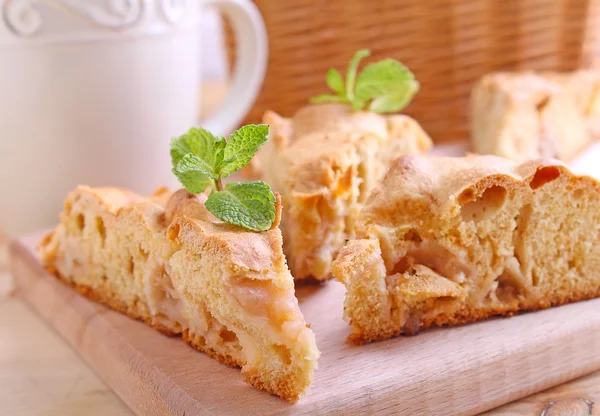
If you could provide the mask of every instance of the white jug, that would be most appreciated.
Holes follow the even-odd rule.
[[[147,194],[160,185],[178,186],[170,170],[169,141],[199,122],[200,90],[200,18],[203,8],[210,5],[220,9],[232,23],[238,44],[236,67],[231,88],[221,107],[208,119],[200,123],[218,136],[229,132],[242,120],[255,99],[263,80],[267,57],[266,31],[261,16],[252,2],[242,0],[0,0],[0,230],[12,234],[35,230],[56,224],[63,199],[78,184],[125,187]]]

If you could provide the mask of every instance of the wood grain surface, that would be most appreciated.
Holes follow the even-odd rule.
[[[324,414],[476,414],[600,369],[600,299],[504,319],[497,319],[450,329],[434,329],[413,337],[403,337],[359,347],[345,343],[350,328],[341,320],[343,287],[334,281],[319,287],[305,287],[298,290],[301,308],[315,331],[322,355],[313,385],[299,403],[292,405],[250,387],[244,383],[238,370],[227,367],[191,349],[179,339],[164,337],[142,324],[85,299],[46,274],[40,267],[32,249],[40,236],[32,236],[13,243],[11,256],[19,294],[60,333],[137,414]],[[543,401],[531,403],[531,409],[538,405],[546,406]]]
[[[50,328],[24,303],[17,298],[0,297],[0,414],[14,416],[30,415],[61,416],[81,415],[90,416],[123,416],[132,414],[129,409],[98,376],[94,371],[78,358],[77,353],[67,346],[57,333]]]
[[[557,416],[600,416],[600,373],[596,372],[572,382],[561,385],[512,403],[503,406],[486,413],[487,415],[501,416],[524,415]]]

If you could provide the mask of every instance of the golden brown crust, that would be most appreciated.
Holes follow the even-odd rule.
[[[391,158],[401,154],[422,154],[431,147],[431,140],[419,125],[410,117],[403,115],[384,116],[370,112],[356,111],[347,105],[335,104],[322,104],[302,107],[292,118],[284,118],[271,111],[264,114],[264,122],[270,125],[270,140],[260,150],[253,163],[252,174],[260,176],[281,194],[285,211],[281,228],[284,235],[286,253],[290,269],[296,280],[329,280],[331,263],[344,242],[352,233],[354,220],[371,189],[383,175]]]
[[[60,225],[40,242],[39,249],[44,267],[59,279],[87,297],[140,321],[168,335],[182,335],[186,342],[222,362],[240,367],[250,384],[291,401],[297,400],[310,384],[319,354],[313,334],[307,327],[295,297],[293,279],[287,268],[283,254],[281,232],[276,226],[262,233],[251,232],[220,221],[206,211],[204,205],[207,195],[192,195],[183,190],[172,193],[165,189],[158,189],[149,199],[121,189],[80,187],[67,197]],[[280,216],[281,204],[277,196],[277,221]]]
[[[226,354],[221,354],[215,350],[211,348],[204,343],[199,342],[195,336],[190,333],[189,329],[185,329],[182,333],[182,339],[191,346],[201,352],[202,352],[224,364],[234,367],[240,368],[245,364],[233,356]],[[277,393],[269,392],[273,394]]]
[[[568,296],[561,296],[554,299],[550,302],[542,301],[534,305],[530,305],[525,307],[514,307],[483,310],[465,308],[454,315],[423,320],[418,330],[424,330],[433,327],[448,327],[472,323],[489,318],[497,316],[509,317],[520,313],[533,312],[576,302],[588,300],[600,297],[600,288],[594,290],[584,291],[580,293],[575,293]],[[353,333],[347,338],[358,346],[369,342],[379,341],[402,335],[416,335],[419,331],[410,332],[400,328],[392,331],[383,332],[377,329],[370,331]]]
[[[277,380],[271,380],[265,381],[265,377],[263,377],[255,371],[244,372],[245,380],[252,385],[258,388],[266,391],[270,393],[284,398],[290,402],[293,403],[297,402],[300,397],[296,384],[292,380],[299,375],[293,375],[287,379]]]
[[[600,261],[600,247],[596,244],[597,225],[600,221],[600,183],[593,178],[575,175],[561,162],[543,159],[518,164],[492,156],[472,156],[463,158],[405,157],[393,163],[380,188],[373,192],[356,225],[357,240],[350,240],[341,251],[333,265],[333,275],[346,286],[345,317],[353,327],[352,339],[361,342],[384,339],[401,334],[413,334],[423,328],[466,323],[496,315],[509,315],[591,298],[599,295],[600,281],[596,271]]]

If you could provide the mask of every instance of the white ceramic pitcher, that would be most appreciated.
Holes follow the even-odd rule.
[[[216,134],[226,134],[241,121],[254,101],[263,80],[267,57],[267,44],[264,24],[255,6],[249,0],[0,0],[0,213],[0,229],[11,234],[39,229],[56,223],[62,201],[77,184],[126,187],[147,194],[160,185],[177,186],[170,172],[169,140],[199,122],[201,58],[200,47],[200,17],[204,6],[214,6],[228,16],[233,26],[238,46],[236,68],[229,93],[221,107],[201,124]]]

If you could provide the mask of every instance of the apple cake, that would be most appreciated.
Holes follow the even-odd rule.
[[[600,76],[596,71],[581,71],[570,73],[553,73],[537,74],[532,72],[520,73],[494,73],[484,76],[475,86],[472,93],[472,143],[474,152],[482,154],[493,154],[519,162],[541,157],[551,157],[566,161],[570,161],[594,139],[600,135]]]
[[[510,315],[520,311],[535,310],[600,296],[600,246],[598,242],[600,227],[600,183],[591,177],[574,175],[564,164],[555,160],[541,159],[520,164],[499,157],[474,155],[462,158],[424,157],[401,157],[395,161],[379,187],[374,191],[359,216],[355,227],[356,239],[347,243],[333,264],[332,273],[347,289],[343,316],[353,327],[351,338],[358,343],[379,340],[402,334],[413,334],[432,325],[453,325],[479,320],[495,315]]]
[[[90,298],[141,321],[166,334],[181,335],[186,342],[216,359],[233,366],[239,366],[249,384],[294,402],[310,383],[319,355],[313,333],[306,324],[295,296],[293,279],[287,267],[282,250],[282,237],[278,225],[282,205],[277,203],[278,215],[271,229],[265,232],[252,232],[218,221],[204,208],[205,194],[193,195],[183,189],[174,193],[162,188],[149,197],[142,197],[126,190],[114,188],[92,188],[80,186],[67,197],[59,226],[42,241],[39,249],[44,266],[63,282]]]
[[[382,178],[392,158],[405,154],[422,154],[431,147],[431,140],[415,120],[405,115],[381,115],[371,112],[353,110],[350,106],[342,104],[306,105],[291,118],[284,118],[272,112],[265,113],[263,121],[270,126],[270,138],[251,163],[252,173],[270,184],[274,190],[282,195],[284,213],[281,227],[284,238],[284,248],[292,275],[298,280],[307,279],[323,280],[330,278],[330,269],[332,261],[352,231],[353,224],[372,187]]]
[[[596,70],[581,70],[570,73],[549,74],[560,81],[565,86],[567,93],[571,96],[575,103],[576,109],[582,114],[586,124],[587,129],[590,134],[592,139],[596,139],[600,138],[600,71]]]

